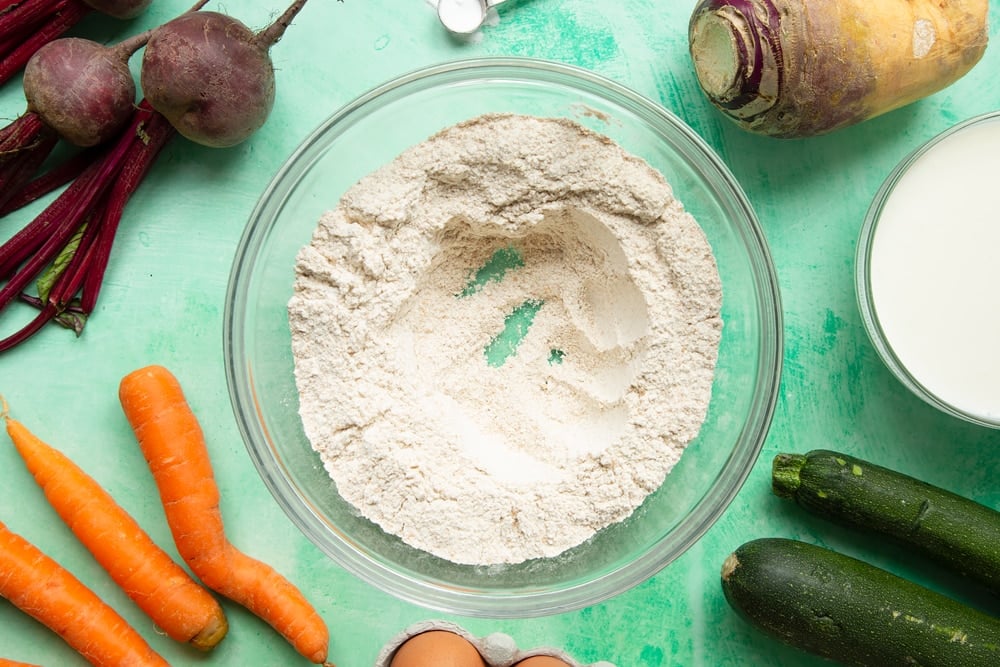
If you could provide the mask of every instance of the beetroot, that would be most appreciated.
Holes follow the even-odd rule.
[[[255,36],[239,22],[211,12],[201,26],[212,24],[210,46],[188,44],[172,58],[152,66],[149,71],[175,80],[174,92],[180,87],[208,98],[191,113],[180,112],[170,119],[154,107],[147,93],[132,113],[129,124],[108,147],[82,161],[76,159],[39,177],[18,190],[6,205],[0,200],[0,214],[40,196],[57,181],[70,183],[35,219],[0,246],[0,310],[16,299],[36,307],[39,313],[20,329],[0,340],[0,353],[19,345],[53,321],[80,334],[89,315],[93,311],[118,227],[127,204],[165,145],[183,127],[197,142],[223,146],[242,141],[265,121],[274,100],[274,73],[267,49],[278,41],[306,0],[298,0],[273,24]],[[226,65],[230,83],[216,76],[194,88],[183,74],[189,67],[206,73],[206,63]],[[233,107],[254,107],[253,115],[240,115],[238,124],[214,121],[213,116]],[[43,123],[37,113],[30,113],[15,135],[45,130],[53,136],[56,132]],[[187,14],[166,24],[167,39],[178,32],[175,25],[186,25],[193,15]],[[253,68],[257,76],[246,78],[233,66]],[[239,85],[250,86],[256,98],[247,101],[247,88],[238,96]],[[23,291],[35,280],[39,294],[35,297]],[[4,132],[0,130],[0,172],[3,164]],[[236,27],[230,32],[216,30],[218,26]],[[163,82],[160,89],[169,92],[171,87]],[[219,105],[212,96],[223,98]],[[165,27],[154,30],[156,37]]]
[[[77,146],[92,146],[112,138],[130,118],[136,98],[136,85],[128,64],[129,57],[146,42],[148,32],[111,47],[81,38],[63,38],[49,43],[36,52],[25,68],[23,84],[29,111],[36,113],[64,139]]]
[[[293,18],[306,5],[306,0],[297,0],[268,28],[256,33],[236,19],[218,12],[198,12],[181,16],[157,28],[146,46],[141,66],[140,83],[145,97],[154,108],[165,116],[181,135],[197,143],[214,147],[228,147],[242,142],[262,126],[271,112],[275,96],[275,76],[268,50],[281,38]]]
[[[148,41],[151,31],[145,31],[113,46],[105,46],[90,40],[72,37],[55,39],[42,45],[29,60],[24,71],[23,84],[27,105],[26,112],[0,132],[0,216],[28,203],[68,182],[81,173],[91,156],[74,157],[55,166],[40,176],[34,176],[60,138],[78,147],[89,148],[105,143],[114,137],[133,116],[136,94],[136,84],[128,63],[132,55]],[[129,0],[129,6],[148,5],[148,0]],[[208,0],[198,0],[189,11],[198,11]]]
[[[7,211],[6,206],[29,182],[53,150],[59,138],[79,147],[92,147],[110,140],[122,129],[132,116],[137,88],[127,61],[148,39],[148,31],[112,47],[79,38],[62,38],[51,41],[38,50],[26,65],[23,83],[27,106],[26,112],[0,131],[0,210]]]

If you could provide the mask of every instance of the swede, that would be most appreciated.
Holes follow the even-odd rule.
[[[181,135],[197,143],[213,147],[228,147],[241,143],[262,126],[272,110],[275,97],[275,76],[269,50],[282,36],[294,17],[306,5],[306,0],[296,0],[274,23],[257,34],[236,18],[217,12],[200,12],[184,15],[166,23],[155,30],[144,51],[140,75],[140,83],[145,99],[173,125]]]
[[[933,94],[963,77],[981,58],[988,43],[987,0],[699,0],[689,22],[689,48],[699,83],[712,103],[745,130],[775,137],[803,137],[817,135],[858,123]]]

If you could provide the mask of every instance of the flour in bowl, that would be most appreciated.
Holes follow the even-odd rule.
[[[457,563],[487,565],[554,556],[586,541],[604,527],[627,518],[661,483],[700,429],[708,407],[721,332],[721,283],[711,248],[696,221],[683,208],[660,173],[607,138],[570,120],[499,114],[478,117],[443,130],[359,181],[321,218],[310,243],[299,251],[289,315],[303,429],[344,499],[361,514],[414,547]]]

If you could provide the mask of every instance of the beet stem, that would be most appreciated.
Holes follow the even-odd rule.
[[[118,43],[111,48],[116,57],[126,61],[147,43],[152,35],[155,29],[149,29],[145,31],[132,36]],[[199,0],[188,12],[197,11],[207,4],[208,0]]]
[[[55,13],[66,0],[3,0],[0,4],[0,56],[5,56],[12,51],[27,38],[46,20],[52,17]]]
[[[80,21],[92,10],[80,0],[60,0],[60,7],[52,18],[25,37],[23,42],[11,50],[0,59],[0,84],[6,82],[21,70],[35,52],[49,42],[59,37]]]
[[[150,29],[132,36],[115,45],[112,49],[116,55],[124,60],[126,60],[146,44],[152,35],[155,29]],[[208,0],[200,0],[187,11],[188,13],[200,10],[203,6],[207,4]]]
[[[0,279],[6,279],[15,274],[18,267],[42,246],[44,242],[70,213],[74,202],[73,197],[66,194],[74,190],[79,191],[92,179],[93,165],[91,165],[56,199],[27,225],[17,232],[0,247]]]
[[[294,18],[306,4],[307,0],[297,0],[292,4],[269,26],[256,34],[256,41],[265,51],[278,42],[282,37]]]
[[[18,266],[26,260],[42,246],[46,239],[58,230],[60,224],[70,218],[74,207],[84,196],[93,179],[98,167],[96,163],[88,166],[70,186],[27,225],[17,232],[0,247],[0,279],[14,275]]]
[[[5,35],[17,33],[23,33],[51,16],[60,4],[65,4],[65,0],[24,0],[18,4],[11,6],[0,14],[0,35]]]
[[[21,153],[32,149],[38,144],[46,132],[46,127],[40,116],[30,111],[23,114],[0,130],[0,164],[12,160],[16,160]]]
[[[91,215],[101,196],[111,184],[120,168],[127,143],[121,140],[101,161],[92,165],[35,219],[55,219],[50,235],[38,245],[39,230],[25,240],[17,234],[0,248],[0,276],[15,262],[23,261],[26,255],[30,255],[24,265],[12,275],[5,286],[0,289],[0,309],[6,307],[16,295],[22,289],[49,263],[54,259],[76,231]],[[7,258],[2,255],[15,240],[19,246],[20,253],[11,252]],[[25,246],[37,248],[33,251],[25,252]]]
[[[57,315],[57,308],[53,305],[47,302],[39,313],[26,326],[0,341],[0,353],[11,349],[28,339],[43,328],[45,324],[54,319]]]
[[[75,153],[67,159],[55,166],[29,180],[14,192],[10,193],[5,202],[0,208],[0,218],[33,202],[77,178],[89,164],[95,160],[97,153],[104,147],[92,147]]]
[[[87,274],[82,286],[81,307],[85,313],[93,312],[108,263],[115,236],[126,205],[143,180],[162,149],[177,132],[171,124],[143,99],[136,114],[139,119],[132,134],[134,138],[122,162],[122,168],[106,197],[91,264],[87,268]]]
[[[42,293],[42,287],[39,283],[39,297],[57,307],[58,311],[62,312],[72,300],[74,296],[84,282],[88,266],[94,254],[97,242],[102,232],[102,226],[95,221],[91,221],[83,229],[77,247],[71,251],[71,255],[66,262],[46,293]],[[60,270],[54,264],[52,270]]]
[[[26,256],[31,255],[0,291],[0,310],[17,296],[42,308],[41,312],[22,329],[0,342],[0,352],[10,349],[28,339],[51,319],[79,334],[87,315],[93,311],[110,256],[113,243],[125,206],[144,178],[161,150],[176,133],[172,125],[144,100],[139,105],[128,128],[110,150],[99,161],[92,163],[30,226],[31,232],[25,236],[14,235],[20,248],[17,253],[10,252],[4,264],[15,269]],[[47,266],[56,260],[84,224],[77,248],[62,267],[54,267],[58,272],[44,301],[23,295],[22,289]],[[74,305],[74,296],[79,290],[82,294],[78,305]],[[0,255],[12,244],[9,240],[0,250]],[[72,317],[63,317],[69,311]]]
[[[19,295],[22,302],[41,310],[48,302],[43,300],[37,296],[32,295],[23,292]],[[63,307],[61,313],[76,316],[86,316],[79,304],[79,300],[73,300]],[[74,327],[66,327],[69,328],[76,328]]]
[[[133,35],[111,47],[114,54],[118,57],[125,61],[147,43],[154,30],[150,29],[143,32]]]
[[[45,125],[36,113],[26,112],[0,131],[0,209],[29,182],[54,149],[58,141],[58,137],[54,130]]]
[[[55,258],[60,250],[70,239],[81,222],[78,215],[71,215],[65,217],[56,224],[51,234],[38,248],[19,270],[12,275],[4,287],[0,289],[0,309],[6,307],[29,282],[42,271],[45,266]],[[85,210],[81,205],[77,210]]]

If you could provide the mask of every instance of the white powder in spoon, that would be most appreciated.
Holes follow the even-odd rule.
[[[460,564],[500,564],[554,556],[587,540],[602,528],[627,518],[662,482],[700,428],[708,406],[721,329],[721,285],[715,261],[703,233],[658,172],[605,137],[569,120],[487,114],[444,130],[362,179],[320,220],[310,244],[300,250],[289,314],[301,416],[306,434],[343,497],[363,515],[414,547]]]

